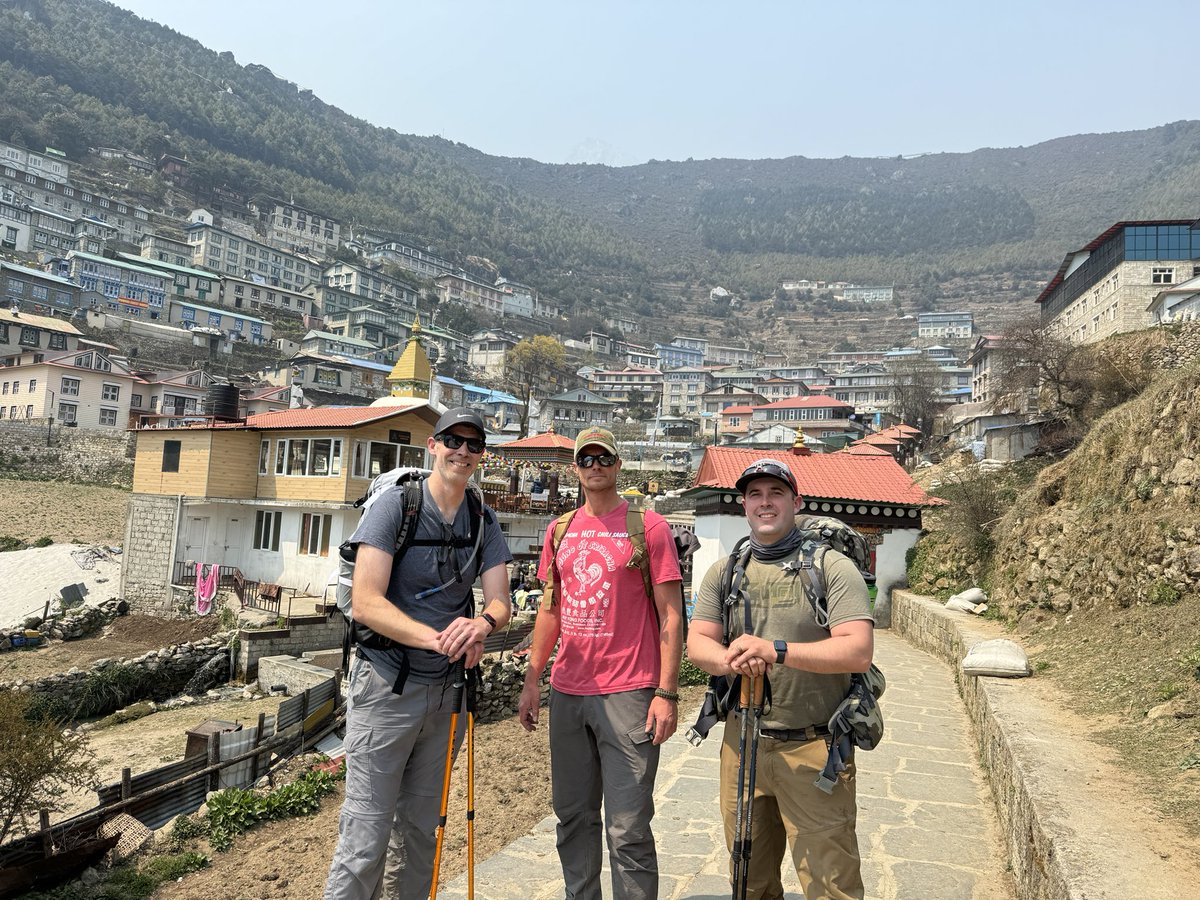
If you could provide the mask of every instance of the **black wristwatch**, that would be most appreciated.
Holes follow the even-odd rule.
[[[783,665],[785,662],[788,646],[786,641],[782,640],[775,640],[773,644],[776,651],[776,664]]]

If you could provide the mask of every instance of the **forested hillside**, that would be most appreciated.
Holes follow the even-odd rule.
[[[78,160],[90,146],[115,145],[153,156],[166,151],[189,158],[197,198],[213,187],[283,194],[350,224],[408,233],[454,259],[468,253],[490,258],[505,275],[532,283],[577,310],[603,314],[618,306],[649,316],[669,314],[687,286],[721,283],[751,299],[768,297],[781,277],[802,277],[894,283],[903,288],[973,275],[1032,277],[1052,270],[1063,254],[1121,218],[1196,216],[1195,184],[1200,183],[1200,122],[1181,122],[1141,132],[1064,138],[1032,147],[900,159],[654,161],[633,167],[565,166],[494,157],[439,139],[404,135],[356,119],[249,60],[239,60],[98,0],[0,0],[0,138],[33,147],[55,146]]]

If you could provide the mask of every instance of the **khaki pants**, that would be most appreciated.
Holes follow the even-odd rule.
[[[788,743],[761,736],[758,746],[747,897],[757,900],[785,900],[780,874],[786,840],[805,900],[861,900],[864,896],[857,842],[854,766],[851,761],[830,796],[813,785],[826,760],[828,748],[824,740]],[[726,724],[721,756],[720,802],[727,847],[732,851],[735,829],[740,718],[731,714]]]

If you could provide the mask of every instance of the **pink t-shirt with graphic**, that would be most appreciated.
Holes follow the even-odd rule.
[[[576,512],[560,544],[557,556],[556,593],[561,624],[561,643],[551,674],[551,685],[560,692],[579,695],[596,695],[658,686],[660,674],[660,650],[659,629],[652,601],[645,594],[640,567],[626,568],[632,548],[627,531],[626,502],[602,518],[589,515],[583,507]],[[645,534],[654,584],[681,580],[677,556],[669,526],[662,516],[649,510],[645,515]],[[538,574],[543,583],[547,579],[552,551],[553,521],[547,530]]]

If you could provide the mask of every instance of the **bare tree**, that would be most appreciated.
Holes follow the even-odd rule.
[[[545,396],[563,388],[566,376],[566,355],[562,344],[547,335],[536,335],[518,342],[505,356],[505,385],[520,401],[520,436],[527,436],[528,432],[530,402],[535,392]]]
[[[932,434],[934,421],[940,410],[939,398],[942,394],[943,376],[941,369],[932,359],[922,353],[888,361],[887,368],[892,377],[892,398],[891,410],[903,422],[920,429],[927,435]]]

